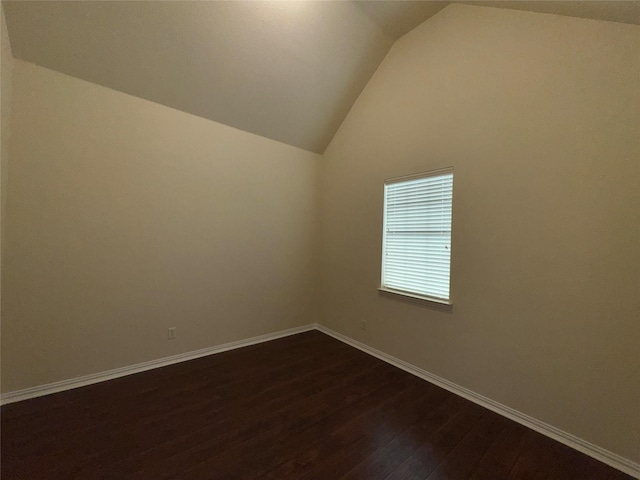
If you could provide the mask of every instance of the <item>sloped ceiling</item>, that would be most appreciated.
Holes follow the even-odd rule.
[[[448,2],[362,1],[265,1],[243,2],[185,1],[2,1],[4,8],[14,57],[92,82],[311,151],[323,152],[359,94],[396,39],[403,35],[445,7]],[[549,2],[504,2],[465,2],[630,23],[640,24],[640,2],[609,1]]]

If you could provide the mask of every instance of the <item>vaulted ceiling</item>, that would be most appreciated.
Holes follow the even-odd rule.
[[[311,151],[322,153],[380,62],[397,39],[447,6],[448,2],[426,1],[265,1],[243,2],[190,1],[2,1],[14,57],[117,90]],[[494,1],[469,3],[620,22],[640,24],[640,1]]]

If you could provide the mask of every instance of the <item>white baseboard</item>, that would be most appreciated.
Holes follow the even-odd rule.
[[[1,396],[1,404],[7,404],[85,386],[157,368],[280,338],[316,329],[349,345],[462,397],[566,445],[636,478],[640,479],[640,464],[632,461],[511,408],[451,382],[428,372],[418,367],[355,340],[319,324],[307,325],[237,341],[111,370],[7,393]]]
[[[106,381],[125,376],[206,356],[273,340],[316,329],[316,323],[293,328],[273,333],[266,334],[224,344],[175,355],[120,368],[38,386],[6,393],[1,395],[1,405],[7,404],[38,397]]]
[[[640,479],[640,464],[634,462],[539,420],[451,382],[397,358],[348,337],[322,325],[317,325],[318,330],[343,342],[403,370],[490,410],[566,445],[627,474]]]

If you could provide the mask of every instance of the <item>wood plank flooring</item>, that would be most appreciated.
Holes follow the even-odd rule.
[[[631,478],[603,464],[498,415],[361,352],[319,332],[313,331],[57,394],[1,407],[2,479],[92,480],[161,479],[288,479],[454,480],[549,479],[575,480]]]

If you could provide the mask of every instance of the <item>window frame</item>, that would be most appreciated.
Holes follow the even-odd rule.
[[[451,270],[453,251],[452,247],[453,239],[453,190],[451,204],[452,209],[451,218],[451,238],[449,264],[449,291],[448,298],[443,298],[425,295],[417,292],[390,287],[385,285],[385,258],[387,230],[387,187],[390,185],[425,178],[444,175],[451,174],[453,183],[453,175],[454,171],[453,167],[445,167],[434,170],[398,177],[391,178],[384,181],[383,190],[383,211],[382,234],[381,263],[380,285],[377,289],[383,293],[387,293],[411,299],[415,299],[424,302],[438,304],[442,306],[453,306],[451,286]]]

